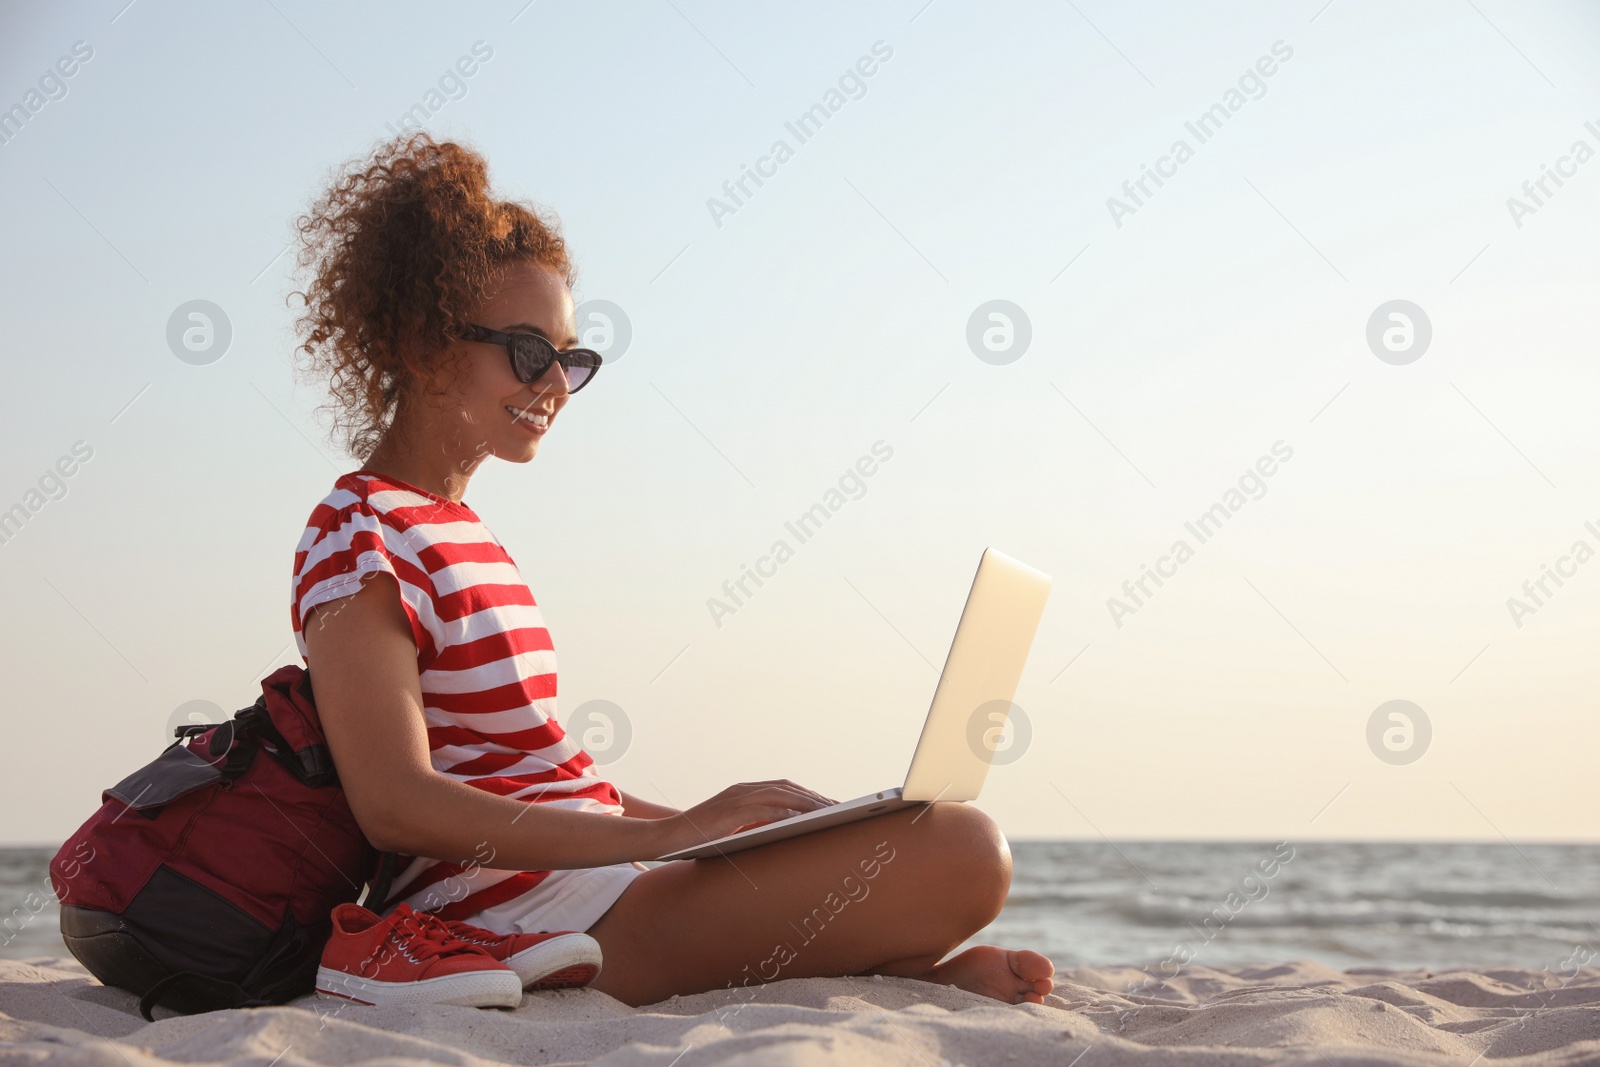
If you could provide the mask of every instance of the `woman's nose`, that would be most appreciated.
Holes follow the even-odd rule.
[[[565,368],[557,361],[552,361],[551,365],[535,384],[539,386],[546,391],[553,392],[563,396],[570,392],[570,383],[566,375]]]

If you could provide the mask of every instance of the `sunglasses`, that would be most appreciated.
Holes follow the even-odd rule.
[[[458,333],[465,340],[504,345],[516,377],[524,383],[531,383],[539,379],[549,368],[552,362],[560,362],[567,379],[569,393],[576,393],[593,379],[603,361],[601,355],[593,350],[576,348],[560,351],[545,337],[531,333],[509,333],[493,330],[474,324],[465,324]]]

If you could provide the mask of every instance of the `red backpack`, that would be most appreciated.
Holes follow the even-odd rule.
[[[262,680],[262,697],[225,723],[179,726],[176,740],[158,758],[103,793],[100,810],[64,843],[51,865],[52,884],[61,903],[61,936],[74,955],[100,982],[139,994],[146,1019],[157,1004],[182,1012],[279,1003],[312,992],[320,954],[331,933],[329,911],[338,904],[357,900],[370,882],[387,882],[394,857],[379,855],[363,836],[340,788],[313,701],[309,674],[289,664]],[[387,886],[373,885],[367,899],[383,900]]]

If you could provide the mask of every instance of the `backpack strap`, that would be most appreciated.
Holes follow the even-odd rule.
[[[378,868],[364,900],[363,906],[378,913],[389,896],[394,878],[397,859],[396,853],[385,852],[380,855]]]
[[[237,712],[235,718],[241,733],[267,742],[271,747],[270,755],[304,785],[312,787],[338,786],[337,774],[330,754],[325,743],[313,743],[296,750],[278,728],[267,709],[265,695],[255,703]]]
[[[198,1011],[210,1011],[234,1008],[268,1006],[271,1002],[251,995],[239,984],[190,971],[172,972],[158,981],[140,999],[138,1007],[141,1014],[147,1021],[154,1022],[153,1007],[160,1005],[162,999],[180,988],[191,991],[186,1003],[200,1002],[206,1005]]]

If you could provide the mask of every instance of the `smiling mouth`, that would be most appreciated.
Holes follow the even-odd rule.
[[[549,415],[545,413],[535,413],[507,405],[505,409],[515,422],[525,427],[541,433],[547,430],[549,426]]]

